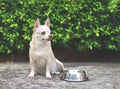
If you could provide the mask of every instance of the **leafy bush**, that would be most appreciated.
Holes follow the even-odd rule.
[[[10,54],[11,53],[22,52],[26,50],[28,50],[32,32],[34,22],[36,18],[40,18],[41,23],[43,24],[45,20],[49,17],[51,20],[51,27],[53,38],[52,43],[53,41],[53,45],[55,45],[68,48],[73,48],[73,47],[80,50],[85,50],[90,49],[88,50],[98,49],[100,50],[105,49],[120,50],[120,34],[119,36],[120,30],[120,1],[118,0],[105,0],[107,1],[101,0],[100,1],[94,0],[51,0],[1,0],[0,3],[0,36],[1,40],[0,41],[0,53]]]

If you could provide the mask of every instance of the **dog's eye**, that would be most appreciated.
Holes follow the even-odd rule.
[[[43,35],[47,32],[43,32],[41,34]]]

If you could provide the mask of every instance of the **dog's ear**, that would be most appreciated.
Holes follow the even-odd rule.
[[[50,19],[49,18],[45,21],[45,25],[49,27],[50,29]]]
[[[37,18],[34,24],[34,32],[40,25],[41,27],[41,25],[38,18]]]

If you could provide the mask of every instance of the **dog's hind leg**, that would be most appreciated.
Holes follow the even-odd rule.
[[[65,71],[64,70],[64,66],[62,62],[60,62],[57,58],[56,61],[56,66],[57,70],[56,68],[57,72]]]

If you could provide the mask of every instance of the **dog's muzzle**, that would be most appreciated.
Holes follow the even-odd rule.
[[[51,34],[47,40],[50,41],[52,38]]]
[[[41,40],[51,41],[52,40],[52,36],[51,35],[47,38],[49,39],[43,39]]]

